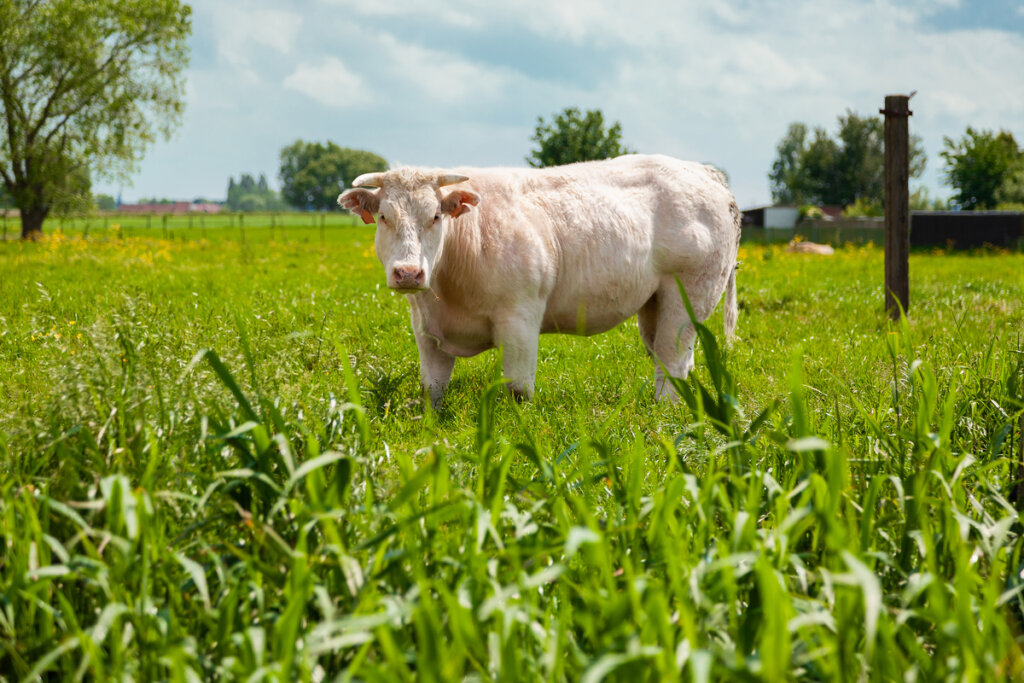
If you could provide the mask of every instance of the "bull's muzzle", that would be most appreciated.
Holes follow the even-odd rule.
[[[421,268],[413,266],[397,266],[392,269],[390,286],[395,289],[406,289],[419,290],[424,288],[425,278],[425,271]]]

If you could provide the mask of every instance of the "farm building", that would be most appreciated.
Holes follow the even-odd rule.
[[[181,201],[183,202],[137,204],[121,204],[117,210],[123,213],[144,214],[166,214],[181,215],[191,213],[215,214],[222,210],[222,205],[214,203],[194,202]]]
[[[948,247],[963,249],[991,246],[1014,249],[1024,244],[1024,212],[1004,211],[920,211],[911,213],[911,226],[910,235],[911,245],[915,247]]]
[[[770,229],[794,229],[799,217],[799,208],[794,206],[763,206],[742,211],[742,221],[743,227],[758,227]]]

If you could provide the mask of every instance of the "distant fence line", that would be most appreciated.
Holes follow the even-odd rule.
[[[44,235],[55,231],[76,233],[88,237],[90,233],[123,236],[159,236],[171,238],[186,231],[193,235],[198,230],[201,237],[207,230],[216,231],[222,238],[225,229],[236,230],[239,238],[244,242],[246,230],[268,230],[272,239],[278,236],[286,238],[289,230],[320,230],[322,238],[328,228],[350,227],[364,225],[352,214],[336,212],[263,212],[259,213],[237,212],[172,214],[168,213],[133,213],[101,212],[85,215],[50,216],[43,225]],[[0,239],[19,238],[21,231],[20,215],[16,212],[0,210]]]
[[[747,243],[767,244],[785,242],[798,238],[804,241],[832,244],[837,247],[847,243],[862,245],[871,243],[881,245],[884,239],[884,223],[883,219],[869,218],[868,219],[804,220],[792,228],[764,228],[753,226],[745,226],[742,230],[741,241]]]
[[[1024,250],[1024,213],[1000,211],[922,212],[911,213],[910,239],[912,248],[934,247],[966,249],[990,246],[1014,250]],[[870,243],[881,246],[885,243],[884,218],[852,218],[829,220],[805,220],[788,229],[747,226],[743,228],[741,238],[742,242],[765,244],[785,242],[798,238],[802,240],[839,246],[849,243],[860,245]]]

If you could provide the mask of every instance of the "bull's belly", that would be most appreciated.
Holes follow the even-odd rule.
[[[612,329],[635,314],[653,295],[656,287],[651,287],[637,290],[615,298],[603,297],[580,297],[555,299],[550,302],[543,319],[541,333],[562,333],[586,335],[598,334]]]

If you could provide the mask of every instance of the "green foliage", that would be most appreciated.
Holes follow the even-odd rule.
[[[266,177],[260,173],[258,180],[248,174],[242,174],[237,183],[233,177],[229,178],[229,182],[225,207],[231,211],[253,212],[262,211],[278,211],[283,210],[289,205],[279,198],[278,194],[269,188]]]
[[[323,211],[337,209],[337,197],[346,184],[363,174],[386,170],[388,166],[387,161],[374,153],[362,150],[343,148],[332,142],[320,143],[298,141],[281,150],[280,180],[282,184],[281,195],[288,204],[298,209]]]
[[[939,197],[932,198],[926,186],[922,186],[911,192],[909,199],[909,210],[914,211],[937,210],[943,210],[948,208],[948,203]]]
[[[996,191],[995,198],[1000,206],[1024,204],[1024,150],[1023,148],[1015,163],[1008,168],[999,187]]]
[[[97,194],[99,195],[94,195],[93,200],[97,209],[103,211],[111,211],[115,210],[117,205],[114,197],[104,194]]]
[[[38,232],[51,210],[87,201],[90,175],[124,179],[158,132],[168,136],[182,115],[191,8],[175,0],[55,0],[48,2],[7,0],[0,4],[0,178],[23,215],[23,236]]]
[[[532,167],[546,167],[616,157],[633,152],[621,144],[621,126],[617,121],[606,129],[603,115],[600,110],[588,110],[585,114],[573,106],[555,115],[549,124],[539,117],[532,140],[537,145],[526,159]]]
[[[1024,153],[1019,147],[1012,134],[1007,131],[1001,131],[997,134],[986,130],[978,130],[968,127],[964,136],[958,140],[944,137],[944,149],[940,154],[945,162],[945,179],[954,191],[952,201],[957,207],[967,210],[993,209],[1001,201],[1014,201],[1011,197],[1017,190],[1017,175]],[[1003,189],[1004,181],[1008,185]]]
[[[884,216],[884,210],[880,201],[860,197],[854,203],[846,206],[841,214],[845,217],[873,217]]]
[[[773,201],[780,204],[810,204],[849,206],[861,200],[862,205],[881,205],[884,195],[884,122],[878,117],[862,117],[850,110],[838,117],[839,127],[838,135],[833,139],[825,128],[815,128],[811,137],[804,123],[792,123],[777,147],[777,157],[769,174]],[[923,172],[926,160],[920,137],[910,136],[910,176],[917,177]]]
[[[1019,330],[1024,322],[1024,255],[913,254],[914,317],[893,327],[883,321],[880,249],[840,249],[834,257],[812,260],[774,248],[742,248],[740,342],[719,346],[720,313],[698,326],[697,362],[674,404],[653,402],[650,364],[632,324],[589,339],[544,335],[536,400],[523,406],[505,398],[491,353],[459,363],[444,410],[425,414],[405,298],[382,290],[371,230],[351,221],[318,239],[307,217],[291,216],[276,235],[248,223],[245,245],[232,230],[210,230],[204,239],[63,235],[0,249],[0,670],[4,680],[368,680],[629,680],[1018,680],[1024,673],[1021,650],[1023,526],[1016,471],[1024,396]]]

